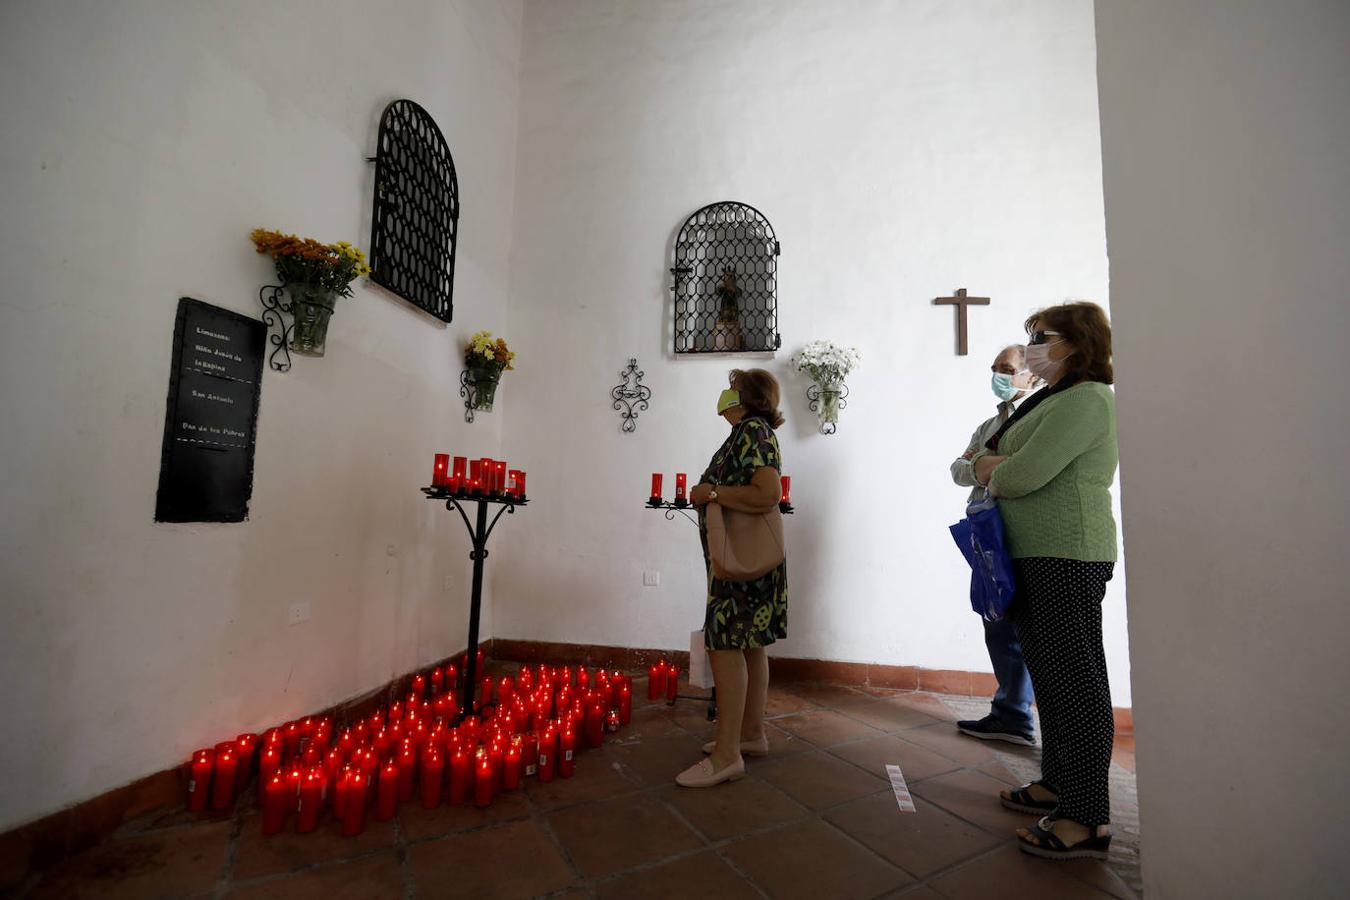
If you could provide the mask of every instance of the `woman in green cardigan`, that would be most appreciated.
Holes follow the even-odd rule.
[[[1081,301],[1043,309],[1028,319],[1027,366],[1050,385],[1027,400],[973,460],[975,478],[998,499],[1018,590],[1010,614],[1016,626],[1035,693],[1042,729],[1042,779],[1001,795],[1004,807],[1044,815],[1034,827],[1018,830],[1019,846],[1026,852],[1050,858],[1105,857],[1110,843],[1108,777],[1114,734],[1113,714],[1102,637],[1101,603],[1114,568],[1117,546],[1110,491],[1117,464],[1110,325],[1101,307]]]

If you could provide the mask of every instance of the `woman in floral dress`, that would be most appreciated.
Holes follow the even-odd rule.
[[[679,775],[676,782],[685,787],[708,787],[744,776],[744,755],[761,756],[768,752],[763,720],[769,674],[766,646],[786,636],[788,591],[785,561],[761,578],[744,582],[724,581],[713,576],[707,544],[706,505],[715,502],[729,509],[753,513],[770,511],[780,499],[781,456],[774,430],[784,422],[778,408],[780,392],[775,377],[763,369],[731,372],[729,389],[720,396],[717,410],[733,428],[689,496],[692,503],[700,509],[700,535],[709,585],[704,631],[713,671],[718,711],[717,738],[703,748],[710,756]]]

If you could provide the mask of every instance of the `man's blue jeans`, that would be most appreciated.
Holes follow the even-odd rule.
[[[1029,734],[1034,731],[1030,707],[1034,697],[1031,680],[1024,661],[1015,625],[1009,618],[994,622],[984,621],[985,642],[999,687],[993,698],[991,709],[992,714],[1007,725]]]

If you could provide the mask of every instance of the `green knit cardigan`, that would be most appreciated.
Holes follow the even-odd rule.
[[[1108,386],[1098,382],[1082,382],[1048,398],[1003,434],[997,453],[1009,458],[996,467],[989,481],[1004,521],[1011,558],[1050,557],[1092,561],[1114,561],[1117,557],[1117,540],[1110,491],[1118,461],[1114,394]]]

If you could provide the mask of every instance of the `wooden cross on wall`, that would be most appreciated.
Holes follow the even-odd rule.
[[[968,355],[968,318],[967,307],[971,305],[982,306],[990,304],[990,297],[969,297],[965,288],[961,288],[955,292],[955,296],[935,298],[934,304],[955,306],[957,310],[957,324],[958,328],[957,345],[957,355]]]

